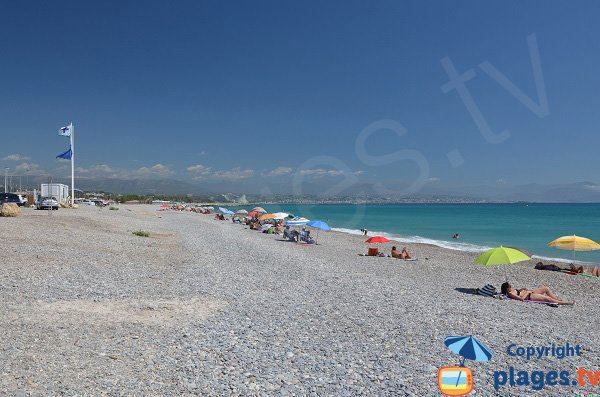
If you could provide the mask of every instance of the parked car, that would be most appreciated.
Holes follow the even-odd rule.
[[[43,197],[38,200],[36,207],[38,210],[45,209],[58,210],[59,206],[59,204],[55,197]]]
[[[22,206],[27,205],[28,201],[27,196],[23,194],[17,194],[18,197],[20,201],[20,204],[18,205]]]
[[[0,196],[0,205],[6,203],[13,203],[19,205],[17,206],[22,206],[21,201],[18,196],[18,195],[10,193],[1,193]]]

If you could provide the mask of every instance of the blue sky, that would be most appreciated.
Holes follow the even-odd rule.
[[[596,172],[600,165],[598,125],[600,52],[596,51],[600,32],[596,19],[600,4],[590,1],[571,3],[552,1],[506,2],[445,1],[235,2],[178,1],[172,4],[151,1],[57,2],[5,2],[0,9],[0,112],[4,137],[0,164],[15,173],[66,175],[67,164],[53,157],[68,148],[67,140],[56,135],[58,127],[75,122],[78,175],[82,177],[171,178],[191,182],[243,181],[264,184],[300,176],[328,185],[350,175],[354,182],[410,182],[421,179],[424,185],[454,186],[487,184],[560,183],[579,181],[600,182]],[[461,75],[470,70],[475,76],[464,84],[493,132],[510,129],[510,137],[499,143],[489,143],[456,90],[441,91],[450,78],[440,61],[447,56]],[[534,34],[548,107],[537,115],[480,67],[486,61],[536,103],[540,103],[527,38]],[[407,149],[427,163],[427,170],[399,154],[373,165],[357,154],[356,139],[369,124],[391,119],[408,130],[401,137],[388,130],[377,130],[365,143],[363,152],[379,157]],[[459,161],[449,161],[449,153],[459,154]]]

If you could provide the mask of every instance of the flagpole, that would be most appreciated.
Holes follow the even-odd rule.
[[[74,168],[75,170],[74,163],[75,158],[74,149],[74,128],[73,123],[71,123],[70,127],[70,131],[71,157],[71,205],[73,208],[74,204],[74,200],[75,196],[74,191]]]

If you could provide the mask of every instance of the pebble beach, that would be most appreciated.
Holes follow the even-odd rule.
[[[19,218],[0,218],[2,276],[0,280],[0,395],[69,396],[249,396],[438,396],[437,368],[458,365],[458,358],[443,345],[447,335],[474,335],[495,353],[488,363],[467,363],[474,372],[476,395],[493,396],[598,395],[593,387],[546,388],[536,392],[529,387],[505,387],[496,392],[493,386],[493,372],[511,367],[521,370],[600,370],[599,320],[600,280],[534,269],[535,260],[502,267],[473,265],[476,254],[414,243],[407,247],[418,260],[411,263],[392,258],[358,256],[368,250],[363,237],[336,232],[320,232],[318,246],[305,246],[285,241],[279,236],[262,234],[229,221],[217,221],[210,215],[163,210],[151,205],[120,205],[116,211],[92,207],[45,212],[27,208]],[[499,289],[506,276],[516,288],[548,285],[559,297],[578,302],[573,306],[552,307],[473,295],[472,290],[490,283]],[[530,359],[508,356],[507,345],[531,346],[580,344],[583,353],[577,357]],[[149,231],[149,238],[132,234],[136,230]],[[391,243],[379,246],[388,254]]]

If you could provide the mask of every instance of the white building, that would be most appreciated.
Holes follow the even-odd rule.
[[[53,197],[60,203],[67,203],[67,199],[70,195],[69,186],[63,184],[54,183],[50,184],[41,184],[41,197]]]

